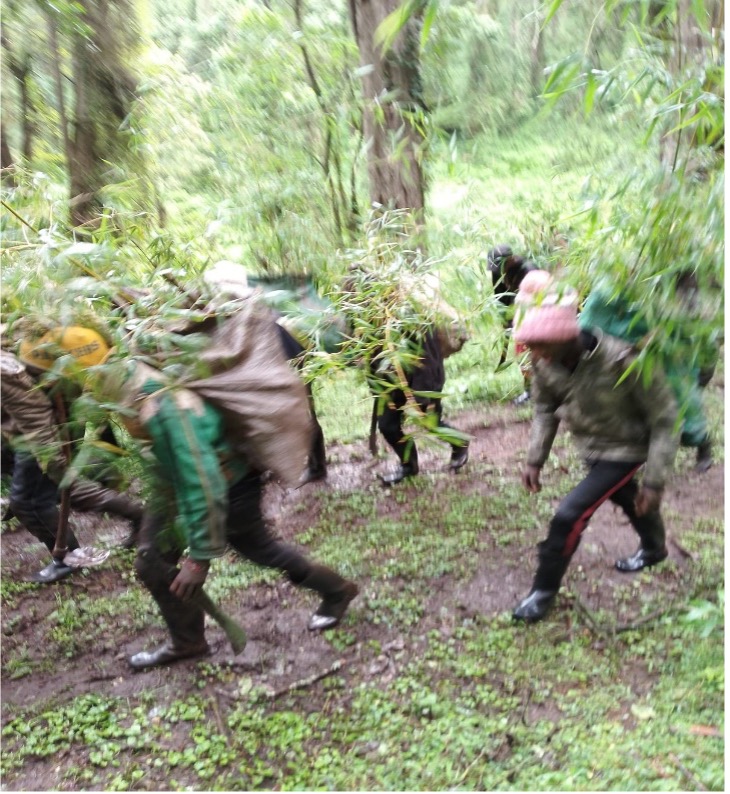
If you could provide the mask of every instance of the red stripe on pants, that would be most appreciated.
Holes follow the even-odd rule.
[[[642,464],[640,463],[609,490],[584,512],[576,521],[568,534],[562,554],[565,557],[570,557],[574,552],[580,537],[588,522],[597,508],[631,480],[634,476]]]

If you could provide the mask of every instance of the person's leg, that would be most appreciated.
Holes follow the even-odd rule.
[[[449,469],[455,472],[461,469],[468,462],[469,456],[469,442],[462,444],[458,444],[450,443],[451,451],[451,455],[449,463]],[[435,399],[421,406],[425,413],[429,410],[434,410],[438,418],[437,425],[441,428],[453,429],[452,426],[443,420],[443,408],[441,399]]]
[[[697,445],[695,471],[699,473],[705,473],[711,468],[713,461],[712,441],[709,432],[702,441]]]
[[[53,552],[59,524],[58,489],[54,482],[44,474],[33,457],[25,453],[16,453],[10,490],[9,509],[30,533],[46,546],[49,552]],[[57,581],[71,574],[76,568],[54,561],[32,576],[32,580],[40,583]],[[79,548],[78,540],[70,529],[67,536],[67,545],[69,552]]]
[[[170,640],[155,650],[140,652],[130,657],[129,662],[134,669],[144,669],[182,659],[206,654],[209,650],[204,634],[204,613],[201,607],[189,601],[184,602],[170,592],[169,587],[178,572],[177,563],[183,551],[172,529],[166,527],[169,518],[165,512],[155,512],[150,510],[145,513],[141,523],[135,569],[138,577],[149,591],[159,608],[170,634]]]
[[[398,456],[400,463],[399,467],[391,473],[381,476],[381,481],[386,485],[393,485],[407,477],[417,475],[419,470],[417,449],[414,440],[405,438],[402,425],[403,421],[402,409],[406,402],[405,395],[402,390],[396,389],[388,395],[387,401],[378,417],[378,426],[382,435]]]
[[[229,489],[229,512],[227,520],[227,535],[229,543],[242,556],[260,565],[277,569],[286,573],[293,584],[314,590],[323,596],[321,604],[309,622],[309,629],[318,630],[333,627],[342,619],[349,604],[357,594],[358,589],[355,583],[347,580],[328,567],[313,563],[296,548],[282,542],[271,533],[261,513],[261,502],[262,490],[259,475],[249,474]]]
[[[53,551],[59,521],[58,498],[58,489],[54,482],[44,474],[33,457],[24,453],[18,453],[16,456],[13,477],[11,483],[9,505],[14,514],[27,530],[46,546],[51,553]],[[69,533],[68,540],[69,551],[78,548],[79,544],[73,533]]]
[[[692,367],[675,365],[667,374],[668,379],[677,400],[683,411],[683,420],[680,443],[684,447],[692,447],[696,449],[696,459],[695,470],[699,473],[705,473],[713,464],[712,443],[704,410],[702,395],[702,390],[698,383],[698,369]]]
[[[139,534],[144,508],[141,502],[91,480],[81,479],[73,483],[70,489],[71,505],[74,509],[86,512],[106,513],[127,519],[131,524],[130,532],[121,545],[126,548],[132,548],[136,542]]]
[[[631,482],[641,463],[600,461],[591,465],[587,475],[560,503],[551,521],[547,538],[538,545],[538,566],[530,593],[513,612],[514,619],[530,621],[539,620],[545,615],[553,601],[571,559],[579,544],[583,531],[598,507]]]
[[[664,560],[668,555],[666,544],[666,532],[660,511],[656,510],[642,516],[636,515],[635,500],[639,489],[636,480],[632,480],[612,495],[611,500],[623,510],[640,539],[640,545],[636,552],[629,557],[617,560],[615,565],[618,570],[624,572],[638,572],[644,568],[652,566]]]
[[[303,478],[304,482],[310,482],[325,479],[327,475],[326,450],[323,431],[316,414],[312,391],[311,384],[307,384],[307,392],[313,428],[312,429],[312,439],[308,456],[307,469]]]

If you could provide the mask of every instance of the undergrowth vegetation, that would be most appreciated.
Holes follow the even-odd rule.
[[[24,764],[59,753],[79,760],[65,765],[61,785],[109,790],[143,790],[163,779],[168,790],[456,790],[675,790],[723,788],[723,745],[719,729],[723,688],[722,642],[707,642],[696,623],[671,614],[650,630],[598,638],[580,625],[568,633],[552,624],[516,631],[507,617],[476,616],[451,620],[423,635],[415,627],[403,643],[387,650],[387,659],[397,673],[388,680],[353,680],[346,674],[328,678],[318,692],[292,693],[274,702],[229,668],[202,663],[197,666],[202,693],[161,705],[141,697],[138,702],[88,695],[51,710],[19,715],[3,728],[5,779]],[[633,687],[636,669],[656,670],[656,684],[644,692]]]
[[[407,111],[424,125],[424,227],[369,206],[360,80],[365,75],[345,7],[321,2],[151,2],[146,58],[132,108],[117,125],[131,161],[99,159],[93,218],[75,225],[67,187],[79,158],[63,158],[83,102],[65,119],[63,98],[82,90],[73,79],[55,95],[75,55],[97,53],[83,24],[85,2],[13,4],[3,29],[4,71],[33,77],[30,105],[21,81],[2,97],[13,151],[35,142],[35,156],[17,156],[3,184],[3,346],[18,331],[79,323],[98,328],[122,356],[177,345],[195,360],[196,340],[167,333],[173,321],[200,319],[187,302],[208,266],[223,259],[244,264],[252,278],[307,277],[330,313],[352,307],[370,283],[372,294],[346,355],[311,349],[302,370],[312,388],[332,470],[347,470],[347,477],[271,500],[281,511],[273,519],[314,557],[357,581],[361,591],[339,628],[313,640],[303,628],[316,597],[231,553],[213,562],[205,589],[253,633],[241,659],[221,652],[135,677],[125,666],[126,644],[146,647],[165,632],[164,621],[134,572],[134,552],[116,549],[106,564],[45,588],[22,581],[25,566],[46,551],[15,523],[3,526],[18,555],[3,557],[2,677],[14,699],[3,711],[1,767],[4,790],[23,790],[39,781],[59,790],[472,790],[483,791],[724,790],[724,496],[689,474],[696,450],[680,450],[669,487],[684,492],[664,509],[672,550],[666,563],[628,578],[612,571],[607,547],[614,539],[589,530],[581,544],[589,562],[572,564],[548,620],[531,626],[513,625],[507,603],[527,589],[536,547],[558,502],[581,477],[581,463],[569,438],[558,435],[539,495],[528,496],[518,479],[532,407],[508,404],[525,386],[512,346],[505,366],[498,364],[509,314],[496,302],[487,260],[488,249],[504,243],[575,287],[581,299],[602,281],[642,312],[651,330],[639,361],[645,378],[671,357],[696,365],[703,350],[723,345],[723,166],[721,30],[704,30],[704,56],[673,63],[671,21],[684,7],[678,3],[536,3],[407,2],[409,10],[441,8],[422,54],[427,112]],[[444,438],[417,437],[426,464],[418,477],[388,491],[366,479],[391,453],[372,461],[365,450],[373,403],[361,364],[384,343],[373,331],[385,326],[400,343],[434,325],[435,315],[387,301],[401,266],[413,279],[435,274],[468,339],[446,362],[445,419],[491,440],[490,455],[474,454],[460,475],[446,474]],[[723,463],[724,369],[703,393],[713,438],[716,476]],[[115,406],[87,395],[76,401],[73,422],[88,423],[87,441]],[[139,484],[139,459],[128,453],[114,462],[121,482]],[[697,280],[692,312],[677,296],[677,279],[690,270]],[[348,299],[342,282],[358,268],[364,277]],[[693,15],[708,19],[710,3],[691,2]],[[93,526],[94,543],[115,543]],[[122,453],[133,446],[120,429]],[[693,488],[707,499],[696,507]],[[560,112],[546,112],[561,97]]]
[[[441,473],[425,474],[406,490],[384,493],[376,486],[350,491],[317,490],[307,495],[297,509],[314,513],[316,521],[296,537],[313,555],[361,582],[362,592],[341,628],[327,636],[334,662],[317,683],[281,690],[264,675],[230,661],[201,661],[189,668],[194,691],[160,699],[153,687],[132,698],[88,694],[18,709],[3,725],[3,774],[7,785],[35,763],[57,759],[59,789],[164,790],[673,790],[723,790],[724,596],[721,522],[699,516],[681,534],[681,545],[692,560],[681,568],[671,563],[620,582],[609,608],[586,609],[582,597],[587,573],[577,566],[569,572],[552,618],[536,626],[514,627],[508,613],[489,614],[473,608],[457,591],[524,566],[557,498],[581,475],[569,438],[558,437],[554,462],[545,469],[545,488],[535,502],[523,492],[515,473],[487,459],[472,461],[468,481]],[[126,559],[114,563],[127,581],[123,596],[68,599],[70,585],[59,585],[55,609],[44,617],[51,652],[73,664],[84,647],[114,647],[114,638],[144,626],[145,634],[162,626],[144,591],[129,576]],[[212,597],[232,607],[245,589],[275,586],[279,577],[228,556],[217,563],[209,586]],[[26,647],[3,654],[4,675],[29,678],[38,673]],[[3,578],[6,608],[25,592]],[[711,392],[710,414],[716,429],[722,411],[717,392]],[[330,394],[322,418],[341,411],[343,403]],[[289,607],[303,604],[310,596],[287,591]],[[668,510],[669,526],[680,517]],[[680,456],[678,472],[689,462]]]

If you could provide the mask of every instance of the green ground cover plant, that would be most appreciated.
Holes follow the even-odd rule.
[[[319,559],[362,582],[362,593],[341,628],[326,637],[319,651],[329,664],[322,678],[290,691],[265,676],[279,661],[265,654],[249,669],[220,657],[191,664],[168,683],[157,677],[128,695],[45,691],[28,706],[15,704],[2,725],[2,772],[7,789],[25,785],[41,769],[65,790],[691,790],[724,790],[724,582],[722,518],[699,509],[688,524],[679,505],[666,507],[668,523],[683,522],[680,559],[615,586],[610,601],[589,601],[596,573],[576,565],[559,596],[557,617],[534,627],[514,627],[506,609],[483,609],[458,588],[482,592],[492,580],[529,569],[534,547],[557,501],[580,476],[580,463],[568,438],[558,438],[539,498],[528,498],[516,477],[530,407],[516,409],[504,421],[505,402],[523,389],[517,364],[497,372],[502,317],[488,311],[472,317],[470,342],[447,361],[446,412],[455,422],[475,411],[485,424],[501,409],[509,458],[473,456],[467,475],[456,478],[430,467],[406,489],[384,492],[361,478],[348,485],[306,492],[280,521],[296,525],[295,539]],[[554,236],[575,233],[595,162],[604,162],[609,183],[622,160],[640,164],[652,156],[632,145],[605,116],[582,121],[539,118],[508,133],[488,131],[460,140],[450,164],[437,156],[431,175],[429,250],[445,260],[443,270],[450,298],[465,311],[485,304],[485,251],[505,241],[551,268],[564,264]],[[106,654],[93,672],[101,683],[123,677],[115,658],[122,636],[144,640],[162,633],[164,624],[132,572],[132,554],[113,555],[100,588],[90,592],[95,577],[58,585],[49,601],[35,587],[4,575],[0,584],[4,615],[3,678],[29,685],[61,663],[71,672],[90,651]],[[370,463],[364,444],[372,405],[362,373],[352,368],[327,371],[314,384],[315,399],[334,464],[359,469]],[[312,606],[306,596],[292,592],[273,574],[228,557],[215,562],[208,590],[225,607],[246,610],[246,618],[270,608],[281,622]],[[716,448],[716,467],[723,466],[723,387],[705,393]],[[220,252],[212,239],[196,239],[175,261],[202,267]],[[44,625],[45,651],[11,640],[29,621]],[[681,450],[676,463],[677,481],[690,468],[693,451]],[[211,209],[200,195],[186,199],[207,220]],[[120,262],[145,273],[149,263],[125,255]],[[45,265],[53,259],[50,247],[28,251]],[[278,648],[280,625],[270,626],[271,645]],[[587,274],[576,257],[568,263],[580,277]],[[288,654],[300,661],[298,638]],[[426,452],[444,449],[436,441]]]

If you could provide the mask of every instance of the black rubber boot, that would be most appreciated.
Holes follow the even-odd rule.
[[[79,569],[65,564],[66,563],[54,560],[43,569],[29,577],[28,581],[36,583],[50,583],[58,581],[67,577]]]
[[[668,557],[668,552],[666,547],[655,550],[648,550],[640,546],[635,553],[629,557],[617,560],[615,564],[616,569],[622,572],[631,573],[639,572],[645,568],[658,564]]]
[[[449,470],[456,472],[465,466],[469,459],[469,445],[468,443],[462,446],[452,446],[451,458],[449,464]]]
[[[513,612],[513,619],[530,623],[539,621],[545,617],[554,602],[557,590],[541,590],[533,589],[518,605]]]
[[[706,473],[712,465],[713,461],[712,454],[712,443],[708,435],[702,443],[697,447],[695,471],[698,473]]]
[[[176,647],[170,644],[166,644],[153,651],[143,651],[135,654],[128,658],[128,662],[134,670],[140,671],[163,665],[169,664],[176,661],[208,655],[211,652],[209,646],[205,642],[198,646],[182,647]]]
[[[616,560],[615,565],[617,570],[627,573],[634,573],[657,564],[664,560],[668,555],[666,544],[666,533],[664,523],[659,511],[654,511],[646,515],[632,518],[632,524],[640,539],[640,545],[634,554],[626,558]]]
[[[543,619],[551,607],[559,590],[562,579],[568,567],[571,558],[565,556],[550,545],[550,538],[537,544],[538,556],[538,565],[530,592],[517,606],[513,612],[513,619],[517,621],[534,622]]]
[[[357,595],[359,591],[355,583],[344,578],[331,569],[323,565],[313,564],[305,578],[296,584],[318,592],[323,595],[323,599],[317,610],[312,616],[308,624],[309,630],[325,630],[336,626],[345,614],[350,603]]]

